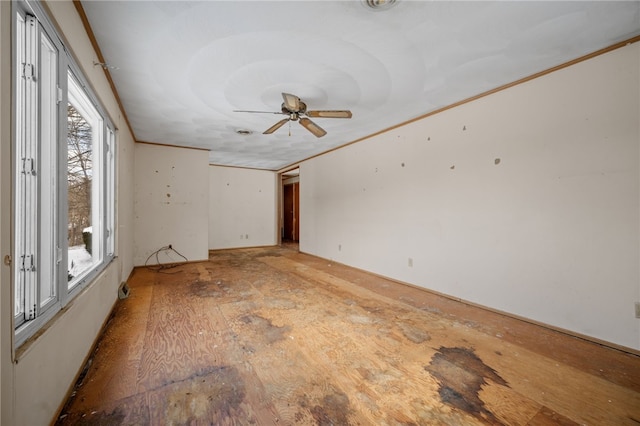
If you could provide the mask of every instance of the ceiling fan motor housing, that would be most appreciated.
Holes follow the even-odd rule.
[[[282,103],[281,109],[283,113],[288,114],[296,113],[300,114],[304,114],[306,111],[307,106],[304,102],[300,101],[298,103],[299,107],[297,111],[292,111],[287,108],[285,103]]]

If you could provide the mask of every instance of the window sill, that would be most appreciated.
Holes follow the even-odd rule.
[[[41,339],[45,335],[66,315],[68,311],[73,310],[77,303],[82,303],[83,295],[94,287],[94,284],[102,280],[112,267],[117,267],[116,256],[114,256],[109,263],[104,266],[91,280],[87,285],[86,285],[76,294],[72,298],[65,306],[60,308],[50,318],[45,320],[38,330],[32,335],[28,337],[16,347],[13,359],[13,363],[17,364],[29,354],[32,350],[38,346],[37,344]],[[117,288],[116,295],[117,297]]]

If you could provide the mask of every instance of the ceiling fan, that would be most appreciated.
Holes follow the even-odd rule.
[[[348,110],[313,110],[307,111],[307,105],[297,96],[287,93],[282,93],[283,101],[280,112],[257,111],[237,110],[233,112],[263,113],[288,115],[288,117],[281,120],[262,133],[265,134],[270,134],[276,131],[286,123],[292,121],[298,121],[304,127],[317,137],[323,137],[327,132],[307,117],[320,118],[352,118],[352,113]]]

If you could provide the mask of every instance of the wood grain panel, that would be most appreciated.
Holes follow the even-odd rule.
[[[141,268],[131,277],[129,299],[120,301],[82,382],[67,405],[58,424],[156,424],[463,425],[559,425],[592,424],[631,425],[640,423],[640,361],[638,357],[481,309],[296,252],[290,246],[213,251],[208,262],[187,264],[163,274]]]
[[[184,380],[195,372],[203,371],[212,365],[216,365],[220,356],[216,356],[222,349],[222,345],[218,345],[220,322],[215,316],[215,312],[209,315],[203,315],[202,298],[197,296],[193,297],[190,292],[196,281],[176,285],[160,284],[154,287],[152,302],[153,307],[150,311],[140,366],[138,373],[138,392],[147,391],[172,383]]]

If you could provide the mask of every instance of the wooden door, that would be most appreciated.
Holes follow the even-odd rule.
[[[288,241],[299,241],[299,183],[296,183],[284,185],[283,194],[283,240]]]

